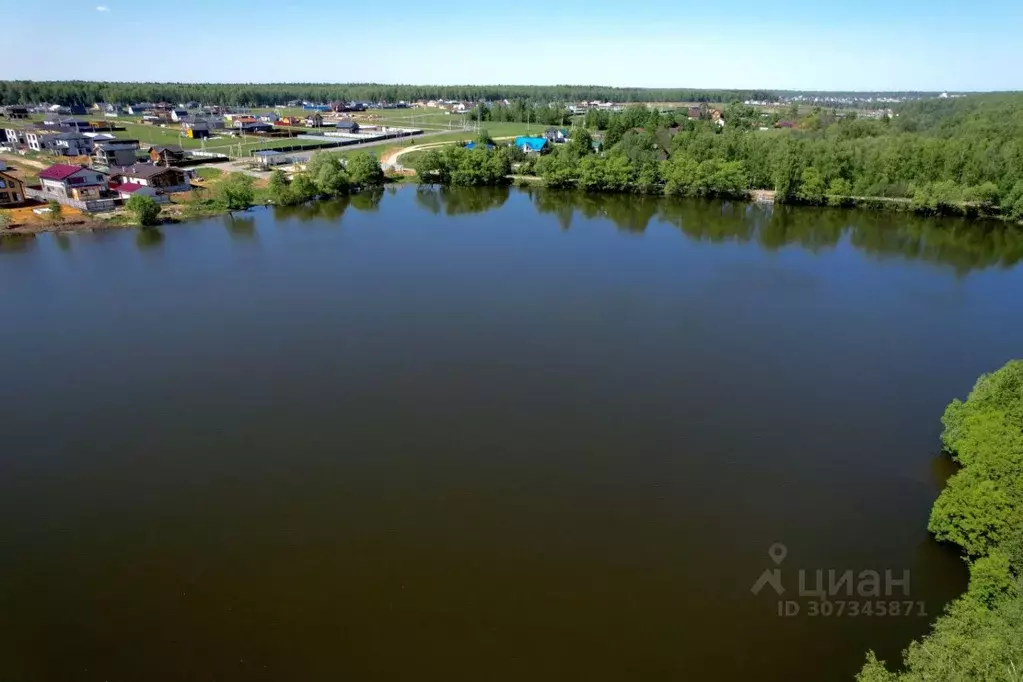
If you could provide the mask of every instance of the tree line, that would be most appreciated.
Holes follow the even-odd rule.
[[[364,83],[332,84],[300,83],[255,84],[171,83],[140,83],[81,81],[0,81],[0,105],[46,103],[89,105],[97,102],[122,103],[169,101],[173,103],[195,101],[205,104],[240,106],[279,106],[295,99],[315,102],[346,101],[396,102],[423,99],[445,99],[469,101],[528,100],[543,102],[576,102],[581,101],[648,102],[671,101],[714,102],[751,99],[776,101],[779,94],[768,90],[715,90],[668,88],[625,88],[589,85],[525,86],[503,85],[399,85]]]
[[[858,682],[922,682],[926,680],[1018,680],[1023,669],[1023,497],[1023,361],[1016,360],[979,379],[965,402],[954,400],[943,413],[943,445],[961,467],[949,480],[933,507],[928,529],[940,540],[958,545],[968,557],[970,578],[967,593],[952,603],[935,623],[930,634],[909,646],[903,657],[904,672],[894,674],[870,652]]]
[[[1012,219],[1023,220],[1023,94],[918,101],[901,108],[894,117],[866,119],[815,108],[794,122],[795,129],[775,130],[771,124],[779,117],[736,102],[723,109],[724,127],[706,117],[690,120],[686,112],[660,113],[640,105],[620,113],[590,112],[588,122],[599,132],[603,151],[598,154],[584,145],[563,145],[524,170],[540,175],[550,187],[578,186],[589,190],[733,197],[755,189],[772,190],[778,203],[841,204],[860,198],[881,198],[930,214],[997,211]],[[589,135],[576,127],[572,135]]]

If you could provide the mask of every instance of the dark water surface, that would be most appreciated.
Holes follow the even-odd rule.
[[[869,647],[893,658],[966,583],[962,562],[926,535],[927,513],[948,471],[938,456],[939,417],[946,403],[1023,349],[1021,241],[999,227],[877,214],[497,191],[430,193],[407,188],[385,196],[164,228],[162,236],[125,231],[0,241],[0,400],[0,679],[9,680],[811,680],[850,679]],[[911,600],[924,602],[929,616],[810,616],[796,580],[800,570],[911,571]],[[788,548],[780,569],[786,593],[751,592],[776,542]],[[801,604],[797,617],[777,616],[779,598]]]

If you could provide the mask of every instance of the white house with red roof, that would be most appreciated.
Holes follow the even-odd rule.
[[[161,203],[167,201],[166,195],[158,195],[157,190],[153,187],[132,182],[118,183],[112,182],[109,186],[110,191],[117,193],[120,198],[125,201],[136,195],[148,196]]]
[[[106,175],[94,169],[68,164],[56,164],[39,172],[40,187],[26,187],[26,196],[46,201],[55,200],[61,203],[88,211],[108,210],[114,207],[115,199],[108,196],[109,192],[108,180]]]

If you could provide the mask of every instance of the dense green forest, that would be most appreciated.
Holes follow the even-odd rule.
[[[167,101],[173,103],[196,101],[205,104],[244,106],[263,106],[280,105],[295,99],[316,102],[345,100],[396,102],[423,99],[449,99],[470,101],[527,99],[540,102],[592,101],[639,102],[675,101],[712,102],[739,100],[777,100],[778,94],[765,90],[723,90],[620,88],[590,85],[531,86],[525,85],[395,85],[364,83],[338,84],[295,83],[267,84],[143,83],[94,82],[90,81],[0,81],[0,104],[32,104],[42,102],[88,105],[98,102],[123,103]]]
[[[723,109],[724,127],[717,124],[708,113],[693,121],[683,112],[663,114],[638,105],[620,113],[590,112],[585,122],[602,136],[601,152],[590,147],[588,130],[574,127],[572,136],[582,136],[584,143],[560,145],[553,152],[525,166],[523,172],[535,172],[551,187],[578,187],[589,190],[708,196],[741,196],[754,189],[774,190],[779,203],[836,204],[863,203],[865,198],[887,200],[892,207],[902,206],[930,213],[999,212],[1015,220],[1023,220],[1023,94],[1004,94],[918,101],[899,108],[891,118],[867,119],[817,108],[801,113],[792,110],[793,129],[775,129],[772,124],[779,117],[736,102]]]
[[[981,377],[965,401],[954,400],[943,414],[943,445],[963,468],[951,478],[932,509],[929,528],[938,539],[961,546],[970,561],[970,579],[967,593],[951,604],[927,637],[911,644],[904,654],[904,672],[892,673],[871,653],[858,678],[860,682],[924,682],[930,680],[967,680],[981,682],[1011,682],[1023,677],[1023,518],[1023,361],[1015,360],[995,372]]]

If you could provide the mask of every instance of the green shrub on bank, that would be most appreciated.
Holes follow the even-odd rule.
[[[945,448],[962,467],[950,480],[933,507],[928,529],[939,539],[959,545],[971,559],[969,588],[935,623],[931,634],[911,644],[904,654],[904,672],[892,673],[870,652],[858,682],[905,682],[952,681],[1017,682],[1023,678],[1023,518],[1023,361],[1015,360],[978,380],[966,401],[953,400],[944,413],[942,438]]]

